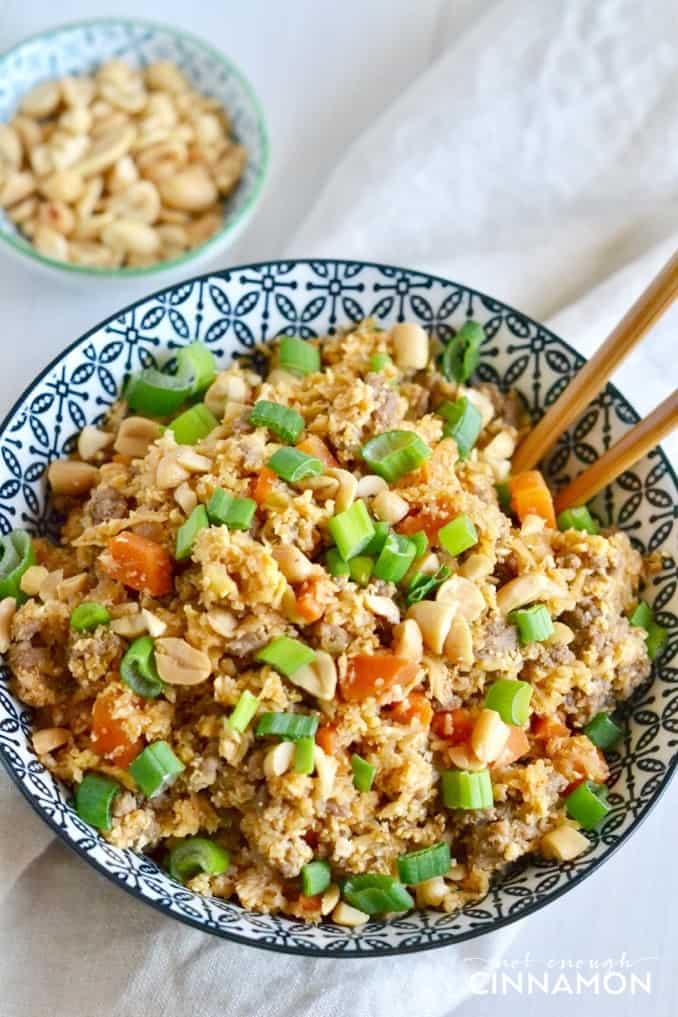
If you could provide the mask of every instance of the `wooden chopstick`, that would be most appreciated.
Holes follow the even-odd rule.
[[[678,388],[654,410],[649,416],[632,427],[594,463],[555,495],[555,505],[557,513],[572,506],[584,505],[591,498],[652,449],[678,425]]]
[[[637,344],[645,333],[678,296],[678,253],[677,251],[629,310],[595,354],[575,376],[562,394],[517,449],[513,459],[513,471],[516,473],[531,469],[539,462],[558,437],[585,408],[604,386],[612,373],[625,357]]]

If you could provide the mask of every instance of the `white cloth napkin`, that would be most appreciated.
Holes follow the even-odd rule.
[[[419,267],[472,284],[546,320],[587,353],[594,347],[675,246],[678,229],[678,149],[674,142],[678,103],[674,5],[668,0],[641,5],[634,0],[499,0],[447,2],[435,40],[437,60],[351,148],[334,171],[286,255],[362,258]],[[262,1017],[406,1017],[444,1017],[467,996],[466,961],[471,957],[497,962],[511,942],[515,927],[454,948],[399,958],[343,962],[275,956],[219,941],[170,920],[124,895],[52,838],[4,778],[0,785],[0,943],[0,1017],[119,1017],[156,1012],[168,1017],[247,1015]],[[619,381],[645,411],[676,384],[675,361],[668,358],[675,316],[657,330],[651,343],[620,372]]]

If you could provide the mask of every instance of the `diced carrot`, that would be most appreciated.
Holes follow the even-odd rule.
[[[335,726],[331,724],[324,724],[319,727],[316,734],[316,742],[323,750],[327,755],[335,755],[338,747],[337,742],[337,735]]]
[[[322,439],[310,433],[307,437],[296,445],[297,449],[321,460],[326,466],[333,467],[338,467],[338,462]]]
[[[518,760],[529,751],[530,745],[526,731],[521,727],[512,725],[507,740],[501,753],[493,765],[501,767],[507,766]]]
[[[277,475],[269,468],[264,466],[256,478],[254,478],[251,488],[252,497],[260,507],[265,504],[273,488],[273,484]]]
[[[438,544],[438,531],[454,517],[454,512],[450,510],[448,506],[435,506],[433,507],[419,510],[415,509],[411,512],[395,527],[398,533],[405,535],[411,535],[420,531],[426,532],[430,545],[434,546]]]
[[[126,768],[143,748],[143,739],[131,740],[124,726],[123,720],[115,715],[116,692],[109,688],[99,694],[94,703],[92,713],[92,746],[98,754],[121,768]]]
[[[535,738],[547,740],[556,737],[567,737],[570,733],[566,725],[556,718],[552,718],[533,715],[531,721],[531,730]]]
[[[576,735],[547,746],[547,752],[551,759],[556,770],[570,783],[576,781],[580,778],[591,780],[598,783],[604,783],[609,778],[609,767],[602,752],[584,735]]]
[[[310,912],[319,910],[321,905],[321,895],[306,896],[300,893],[298,900],[299,907],[304,911]]]
[[[405,685],[416,676],[416,664],[388,653],[378,653],[373,655],[361,654],[349,658],[347,675],[339,681],[343,699],[350,701],[359,701],[372,697],[379,697],[397,685]]]
[[[430,702],[424,694],[420,692],[413,691],[403,700],[394,704],[390,710],[390,716],[397,723],[408,725],[413,723],[421,729],[428,729],[431,723],[433,712]]]
[[[157,542],[131,531],[123,531],[113,538],[108,545],[108,558],[105,562],[105,569],[110,576],[127,586],[155,597],[163,596],[173,591],[172,562],[168,551]]]
[[[296,597],[296,612],[305,623],[310,624],[320,619],[324,613],[325,607],[318,599],[316,593],[316,583],[312,580],[307,580],[301,584]]]
[[[453,710],[437,711],[433,717],[431,725],[432,730],[438,737],[446,740],[453,744],[459,744],[469,739],[476,719],[467,708],[459,708]]]
[[[550,527],[555,528],[556,524],[555,510],[552,496],[540,471],[532,470],[512,476],[508,481],[511,498],[511,508],[522,523],[528,515],[536,515],[542,517]]]

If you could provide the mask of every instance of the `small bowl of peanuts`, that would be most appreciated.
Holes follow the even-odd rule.
[[[151,275],[193,266],[227,247],[246,226],[261,193],[268,163],[268,140],[260,103],[246,79],[225,56],[183,31],[142,21],[101,19],[59,27],[26,40],[0,57],[0,237],[8,250],[53,272],[115,278]]]

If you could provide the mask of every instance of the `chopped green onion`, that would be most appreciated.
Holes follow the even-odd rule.
[[[587,507],[584,506],[567,509],[558,514],[557,519],[558,526],[561,531],[572,529],[579,531],[583,531],[593,535],[598,535],[600,528],[597,522],[591,515]]]
[[[287,447],[281,447],[270,457],[266,465],[285,481],[291,484],[312,476],[320,476],[324,470],[323,462],[318,458],[307,454],[295,448]]]
[[[0,536],[0,598],[13,597],[19,602],[23,602],[26,598],[20,587],[20,582],[23,575],[36,561],[35,553],[30,535],[25,530],[14,530],[7,534]]]
[[[363,550],[365,554],[376,557],[381,551],[388,535],[390,531],[390,527],[388,523],[384,521],[374,521],[374,535]]]
[[[376,767],[357,754],[352,754],[351,759],[351,764],[353,776],[353,784],[356,789],[361,792],[366,792],[370,790],[373,784],[376,774]]]
[[[444,770],[441,775],[441,792],[443,803],[447,808],[456,809],[480,809],[491,808],[493,804],[493,794],[489,769],[475,771],[451,770]]]
[[[363,555],[359,555],[350,559],[348,563],[350,576],[355,583],[360,586],[366,586],[371,578],[375,562],[371,557]]]
[[[456,443],[460,459],[465,460],[474,446],[482,428],[482,420],[480,412],[465,396],[453,402],[446,401],[435,411],[446,420],[443,430],[444,437],[452,437]]]
[[[228,723],[231,729],[240,733],[244,732],[255,715],[260,700],[248,690],[244,690],[240,696],[228,720]]]
[[[398,857],[398,874],[402,883],[408,885],[416,885],[438,876],[443,876],[448,872],[451,866],[451,859],[449,845],[445,842],[440,842],[433,845]]]
[[[114,798],[121,788],[118,783],[106,777],[93,773],[87,773],[75,790],[75,808],[80,819],[99,830],[106,831],[111,828],[111,806]]]
[[[646,639],[646,645],[649,658],[654,661],[666,643],[668,636],[667,630],[653,621],[648,631]]]
[[[348,877],[343,884],[343,897],[352,906],[370,915],[389,912],[396,912],[408,910],[414,906],[413,899],[404,886],[397,880],[391,876],[379,874],[366,874]]]
[[[169,428],[173,433],[178,445],[193,445],[199,442],[218,426],[217,420],[205,404],[200,403],[191,407],[178,416],[170,423]]]
[[[314,737],[318,727],[318,718],[313,715],[297,713],[279,713],[269,712],[261,715],[255,730],[256,736],[277,736],[281,738],[295,741],[301,738]]]
[[[154,417],[169,416],[181,406],[190,396],[193,388],[194,378],[192,374],[169,375],[153,367],[149,367],[132,377],[128,383],[124,396],[130,409],[143,415]]]
[[[282,441],[289,444],[293,444],[297,442],[304,428],[304,418],[294,410],[268,400],[258,400],[249,414],[249,422],[256,427],[266,427],[275,434]]]
[[[465,514],[461,514],[442,527],[438,530],[438,539],[442,547],[452,556],[457,556],[478,543],[478,535],[472,520]]]
[[[308,664],[315,659],[315,651],[300,641],[287,636],[281,636],[275,638],[256,654],[256,660],[270,665],[288,678],[303,666]]]
[[[164,685],[160,678],[156,667],[154,653],[154,641],[149,635],[135,639],[129,646],[122,658],[120,664],[120,678],[132,691],[144,698],[150,699],[155,698],[162,692]]]
[[[371,355],[369,362],[369,371],[377,373],[382,371],[386,366],[393,363],[392,359],[388,353],[382,352],[378,352]]]
[[[483,327],[478,323],[469,319],[446,345],[440,359],[441,372],[448,381],[466,382],[476,370],[480,357],[480,346],[486,337]]]
[[[129,765],[128,770],[145,797],[149,798],[161,793],[173,783],[177,777],[185,768],[166,741],[162,740],[148,745]]]
[[[553,634],[554,628],[551,617],[546,607],[542,604],[536,604],[526,608],[517,609],[510,613],[508,617],[509,621],[517,627],[520,643],[524,645],[533,642],[545,641]]]
[[[185,883],[199,874],[218,875],[225,873],[228,869],[230,864],[230,854],[225,848],[206,838],[196,836],[187,838],[175,846],[170,852],[168,859],[168,867],[170,875],[179,882]]]
[[[197,534],[203,529],[209,527],[209,521],[207,512],[204,505],[199,505],[194,508],[189,516],[186,520],[178,529],[176,535],[175,558],[179,561],[190,557]]]
[[[93,602],[85,601],[76,607],[71,614],[70,619],[70,624],[73,629],[77,631],[88,631],[93,629],[100,625],[104,625],[110,623],[111,617],[105,606],[97,602]]]
[[[414,544],[415,550],[415,560],[422,556],[428,547],[428,539],[427,534],[423,531],[419,531],[409,536],[409,540]]]
[[[279,364],[281,368],[292,373],[303,376],[320,371],[321,367],[320,353],[317,347],[308,342],[296,337],[288,336],[281,336],[279,344]]]
[[[609,715],[603,712],[599,712],[592,719],[583,729],[584,734],[599,748],[604,751],[611,749],[618,743],[623,734],[622,728],[613,721]]]
[[[668,634],[666,629],[656,623],[652,609],[645,601],[640,601],[629,618],[630,624],[646,630],[646,645],[649,658],[654,660],[666,642]]]
[[[346,561],[359,554],[365,549],[375,535],[375,528],[363,500],[357,500],[347,509],[332,517],[328,523],[328,527],[342,558]]]
[[[580,824],[584,829],[589,830],[596,827],[610,811],[610,807],[603,797],[605,793],[602,786],[589,781],[584,781],[565,798],[565,805],[569,816]]]
[[[431,456],[431,449],[415,431],[403,430],[391,430],[378,435],[368,441],[360,451],[360,456],[373,472],[380,476],[390,484],[418,467]]]
[[[532,695],[532,686],[528,683],[523,681],[510,679],[501,679],[494,682],[490,687],[485,698],[485,707],[496,711],[505,723],[511,725],[524,725],[529,718],[529,708]]]
[[[298,739],[295,744],[294,761],[294,772],[301,774],[309,774],[313,773],[314,767],[314,752],[315,742],[313,737],[305,736]]]
[[[185,378],[192,377],[190,396],[196,395],[201,393],[210,386],[216,375],[216,362],[213,354],[205,345],[199,342],[194,342],[178,350],[176,354],[177,369],[177,375]]]
[[[415,544],[406,537],[393,532],[390,532],[374,566],[374,574],[376,578],[386,581],[397,583],[401,581],[410,567],[415,557],[416,551]]]
[[[511,503],[511,496],[510,487],[508,482],[500,482],[495,485],[495,488],[499,505],[503,512],[509,516],[512,514]]]
[[[449,577],[450,571],[448,566],[442,564],[432,576],[421,572],[416,572],[410,581],[405,598],[407,605],[410,606],[423,600]]]
[[[331,883],[332,880],[330,864],[326,861],[317,859],[304,865],[301,870],[301,876],[302,892],[304,896],[311,897],[323,893]]]
[[[349,564],[343,560],[336,547],[332,547],[327,550],[325,554],[325,561],[328,572],[333,576],[337,577],[350,575],[350,571]]]
[[[256,503],[252,498],[235,496],[221,488],[216,488],[206,506],[207,514],[211,522],[216,525],[226,525],[229,529],[240,530],[246,530],[250,527],[256,508]]]

